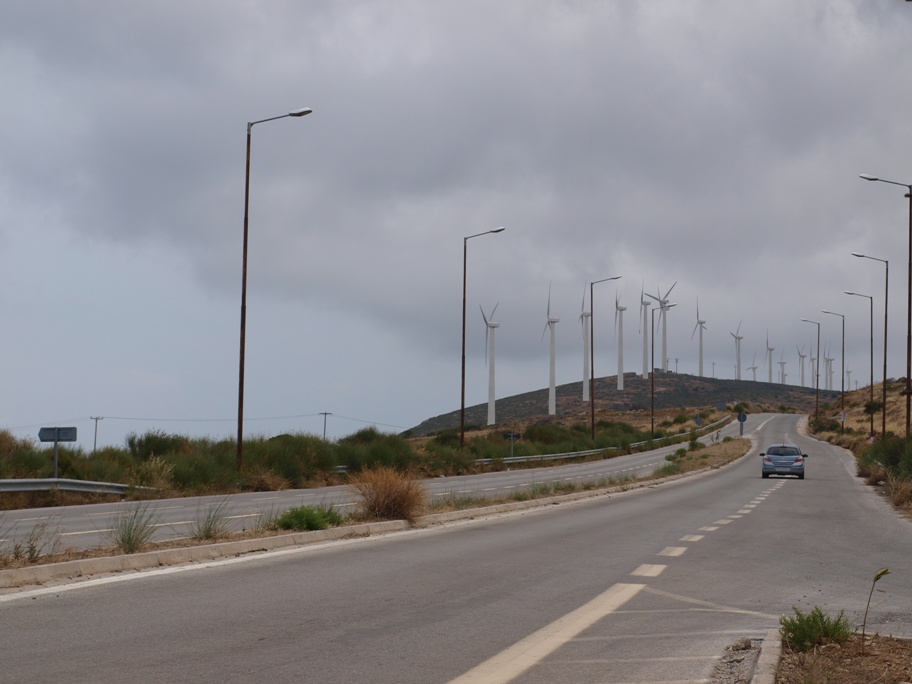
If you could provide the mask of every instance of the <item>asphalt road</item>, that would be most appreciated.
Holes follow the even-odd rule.
[[[874,572],[888,566],[892,573],[881,580],[868,619],[868,631],[912,635],[912,562],[909,557],[912,527],[853,475],[849,454],[797,434],[797,416],[776,416],[756,428],[752,435],[759,444],[792,440],[810,454],[806,479],[762,478],[756,452],[722,470],[647,489],[519,514],[192,566],[170,568],[0,596],[0,678],[4,681],[180,682],[221,681],[424,683],[508,682],[705,682],[725,646],[743,636],[760,637],[794,606],[807,611],[817,604],[831,614],[843,609],[854,624],[861,620]]]

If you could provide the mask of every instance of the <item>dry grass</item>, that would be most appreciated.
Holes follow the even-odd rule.
[[[890,637],[870,636],[863,643],[861,636],[856,634],[843,644],[827,644],[806,653],[796,653],[784,648],[776,679],[776,684],[897,684],[912,681],[912,641]]]
[[[359,507],[361,516],[366,519],[399,520],[415,521],[426,501],[426,492],[421,482],[410,475],[389,467],[381,467],[375,469],[362,471],[351,476],[349,484],[360,497]]]

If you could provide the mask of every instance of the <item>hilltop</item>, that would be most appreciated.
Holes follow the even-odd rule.
[[[775,383],[700,377],[686,374],[658,372],[655,377],[655,409],[657,413],[675,410],[715,408],[720,404],[731,405],[743,403],[749,412],[786,411],[813,413],[815,406],[815,389]],[[537,390],[495,400],[497,425],[521,424],[537,420],[551,420],[563,423],[576,423],[589,421],[591,403],[582,401],[582,382],[574,382],[557,386],[557,415],[548,416],[548,389]],[[652,391],[651,382],[634,373],[626,373],[624,377],[624,390],[617,390],[617,376],[596,378],[595,405],[596,419],[617,420],[619,414],[626,414],[640,422],[651,415]],[[459,409],[427,419],[405,434],[417,437],[430,435],[444,430],[459,429],[460,413]],[[486,425],[488,403],[466,406],[466,430]],[[840,392],[820,390],[819,399],[821,406],[839,401]]]

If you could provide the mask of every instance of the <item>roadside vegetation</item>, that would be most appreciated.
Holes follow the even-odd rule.
[[[230,439],[195,438],[158,431],[129,435],[123,448],[108,447],[92,453],[59,445],[59,478],[132,485],[128,500],[200,495],[221,495],[247,491],[270,491],[342,484],[362,472],[388,468],[424,477],[457,475],[525,467],[505,460],[511,456],[554,455],[578,451],[601,450],[587,459],[599,459],[636,451],[637,442],[645,449],[695,439],[696,421],[709,423],[730,414],[728,410],[680,411],[662,418],[652,440],[648,432],[621,421],[598,421],[594,441],[587,422],[567,424],[545,420],[524,426],[507,426],[490,429],[469,428],[465,450],[459,447],[459,431],[447,430],[426,438],[410,438],[367,428],[332,443],[310,434],[285,434],[270,438],[254,437],[244,441],[244,469],[236,471],[236,443]],[[0,479],[53,478],[53,448],[0,430]],[[118,500],[116,495],[85,495],[54,491],[0,494],[0,510]],[[503,437],[506,431],[521,433],[521,438],[512,443]],[[549,465],[548,459],[534,462],[534,466]]]

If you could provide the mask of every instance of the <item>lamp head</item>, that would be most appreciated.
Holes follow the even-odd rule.
[[[294,110],[288,113],[288,116],[293,117],[301,117],[312,113],[313,110],[310,108],[302,108],[300,109]]]
[[[505,227],[501,226],[500,227],[493,229],[489,232],[494,233],[499,233],[504,231],[505,229]]]
[[[869,174],[860,174],[859,177],[865,180],[872,181],[876,181],[881,180],[877,177]]]

